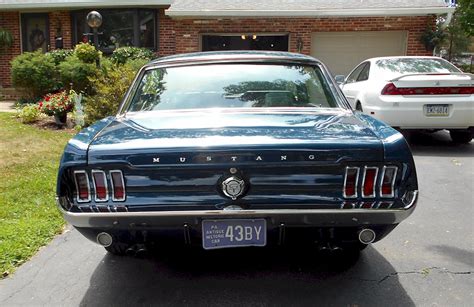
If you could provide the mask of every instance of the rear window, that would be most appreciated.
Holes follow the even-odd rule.
[[[447,61],[441,59],[419,58],[401,58],[397,59],[385,59],[376,61],[376,64],[380,72],[384,75],[388,77],[396,77],[405,74],[428,73],[441,73],[460,72],[456,67]]]
[[[333,108],[338,106],[327,81],[318,66],[306,66],[271,64],[211,64],[180,67],[156,68],[146,71],[140,80],[127,111],[140,111],[186,109],[217,108],[299,107]]]

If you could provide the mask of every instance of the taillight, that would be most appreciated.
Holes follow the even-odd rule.
[[[93,182],[95,189],[95,201],[98,202],[103,202],[108,201],[108,190],[106,176],[104,171],[98,170],[92,170],[92,176]]]
[[[372,198],[376,196],[375,189],[376,181],[378,172],[378,168],[376,167],[364,167],[364,172],[362,184],[362,197],[368,197]]]
[[[394,83],[389,83],[381,90],[381,95],[402,95],[406,96],[413,95],[467,95],[474,94],[474,86],[445,87],[408,87],[400,88],[396,87]]]
[[[87,174],[86,171],[83,171],[79,170],[74,172],[74,175],[77,193],[77,201],[80,202],[88,202],[91,200],[90,191],[89,179]]]
[[[381,94],[382,95],[401,95],[401,94],[396,86],[392,83],[389,83],[382,89]]]
[[[394,186],[397,173],[398,169],[396,166],[384,166],[382,170],[382,176],[381,174],[382,180],[380,190],[380,196],[383,197],[393,197],[394,195]]]
[[[345,176],[344,181],[344,197],[347,198],[356,198],[357,196],[357,186],[359,175],[359,168],[357,167],[347,167]]]
[[[110,175],[112,183],[112,200],[115,201],[124,201],[126,197],[124,180],[122,172],[119,170],[112,170],[114,171],[110,171]]]

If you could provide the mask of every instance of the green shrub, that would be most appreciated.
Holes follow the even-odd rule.
[[[100,60],[102,53],[95,48],[94,46],[87,43],[81,43],[77,45],[76,44],[74,51],[74,55],[81,61],[85,63],[94,63],[99,60]]]
[[[65,61],[59,64],[59,71],[60,79],[62,83],[67,88],[72,88],[77,92],[86,91],[90,88],[90,83],[89,78],[94,77],[97,73],[97,68],[95,64],[89,63],[83,63],[77,56],[74,55],[67,57]]]
[[[130,86],[135,76],[137,69],[128,64],[122,65],[111,65],[104,62],[104,67],[97,76],[90,79],[93,86],[94,95],[87,97],[85,103],[86,124],[90,124],[105,117],[116,114],[120,103],[129,86]]]
[[[74,50],[70,49],[56,49],[46,53],[46,56],[51,57],[56,65],[58,65],[62,62],[66,60],[65,59],[73,54]]]
[[[12,67],[11,70],[11,74],[13,86],[22,89],[25,95],[29,97],[38,97],[50,92],[57,90],[60,86],[56,77],[57,76],[55,63],[51,57],[46,56],[39,50],[35,52],[26,52],[14,58],[11,62]]]
[[[28,104],[19,110],[16,117],[20,118],[21,122],[25,123],[29,123],[36,122],[39,118],[41,114],[36,104]]]
[[[112,55],[111,58],[114,63],[120,64],[124,64],[129,61],[138,60],[144,60],[149,61],[155,57],[155,54],[151,50],[146,48],[130,47],[122,47],[115,50]]]

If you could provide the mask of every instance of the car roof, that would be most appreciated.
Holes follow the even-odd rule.
[[[376,57],[367,59],[363,62],[367,61],[376,62],[374,61],[389,59],[411,59],[409,58],[416,59],[414,58],[421,59],[442,59],[442,58],[434,56],[388,56],[384,57]]]
[[[163,57],[152,61],[145,66],[152,66],[181,63],[186,64],[213,62],[236,62],[240,61],[249,62],[263,62],[267,61],[270,62],[275,61],[293,63],[297,63],[318,64],[322,62],[310,56],[297,53],[270,51],[213,51],[209,52],[201,52],[181,54]]]

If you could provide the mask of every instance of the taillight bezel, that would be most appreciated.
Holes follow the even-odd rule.
[[[95,170],[95,169],[91,171],[91,175],[93,183],[94,189],[95,194],[94,197],[95,202],[108,202],[109,198],[109,194],[108,183],[107,177],[105,171],[101,170]],[[105,194],[105,198],[104,199],[98,198],[97,187],[96,180],[94,174],[96,174],[99,173],[103,175],[104,177]]]
[[[364,166],[362,181],[361,188],[361,192],[362,198],[375,198],[377,193],[377,189],[376,189],[378,181],[376,180],[378,179],[379,167],[373,166]],[[373,183],[372,194],[368,194],[370,195],[365,194],[365,187],[367,171],[369,170],[375,170],[374,180]]]
[[[398,173],[398,167],[394,165],[384,165],[382,169],[382,170],[380,178],[379,194],[381,198],[393,198],[395,195],[395,186],[396,180]],[[391,188],[391,193],[389,194],[384,194],[383,192],[384,180],[385,174],[387,169],[394,169],[394,174],[391,180],[390,186]]]
[[[123,174],[124,173],[120,170],[110,170],[109,173],[111,183],[112,197],[112,201],[117,202],[124,202],[126,199],[126,191],[125,182]],[[123,198],[117,198],[115,195],[115,191],[116,187],[114,183],[113,175],[114,173],[118,173],[120,174],[120,178],[123,191]]]
[[[89,176],[86,170],[76,170],[73,172],[76,191],[76,201],[79,203],[86,203],[91,202],[91,190]],[[87,191],[88,197],[89,198],[85,199],[80,198],[80,191],[77,176],[78,174],[82,174],[85,176],[87,183]]]
[[[360,168],[358,167],[353,167],[347,166],[345,170],[344,181],[343,190],[343,194],[344,198],[351,199],[359,198],[358,197],[358,184],[360,173]],[[356,170],[355,181],[355,185],[354,189],[355,193],[352,195],[348,195],[346,194],[347,180],[348,175],[350,170]]]

